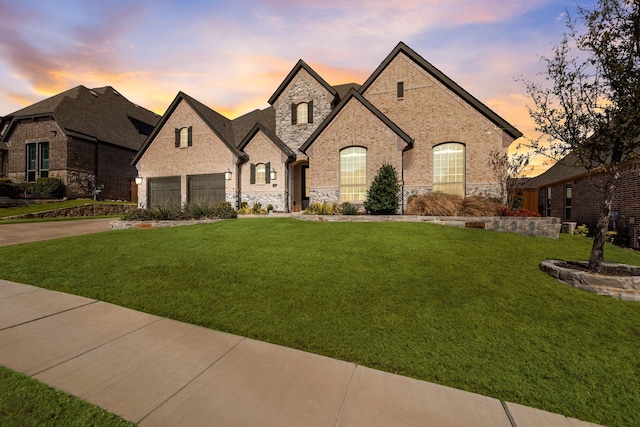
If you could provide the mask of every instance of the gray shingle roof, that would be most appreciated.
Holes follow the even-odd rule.
[[[20,120],[33,117],[52,117],[66,134],[104,142],[135,150],[140,148],[160,117],[156,114],[131,102],[110,86],[92,89],[81,86],[76,87],[17,111],[9,115],[4,119],[11,119],[12,123],[7,131],[3,136],[3,140],[7,139],[11,132],[12,126]]]
[[[522,189],[529,190],[539,189],[545,187],[558,183],[572,180],[587,174],[587,169],[583,166],[581,166],[577,157],[574,154],[570,153],[560,160],[545,172],[526,181],[521,187]]]

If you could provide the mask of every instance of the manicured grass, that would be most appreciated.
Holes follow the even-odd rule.
[[[106,301],[166,317],[321,354],[380,369],[612,426],[640,425],[640,305],[580,291],[560,283],[538,270],[539,261],[551,258],[575,260],[588,258],[591,240],[563,234],[559,240],[417,223],[327,223],[298,221],[290,219],[239,219],[206,225],[154,230],[127,230],[0,248],[0,277]],[[630,251],[607,245],[607,261],[640,265],[640,256]]]
[[[76,426],[80,427],[89,426],[132,426],[136,425],[97,407],[63,392],[57,391],[38,381],[0,366],[0,425],[7,427],[54,426]]]
[[[122,202],[96,201],[85,199],[76,199],[74,200],[69,200],[56,202],[38,203],[33,203],[12,207],[0,208],[0,218],[46,211],[57,209],[81,206],[88,204],[94,204],[98,203],[103,204],[122,204]]]

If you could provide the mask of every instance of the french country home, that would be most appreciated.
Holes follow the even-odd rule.
[[[230,120],[186,94],[179,92],[132,162],[138,172],[138,200],[141,207],[187,204],[193,202],[217,203],[224,200],[237,208],[241,203],[271,205],[275,211],[294,212],[303,210],[313,201],[363,203],[367,189],[381,166],[386,163],[395,168],[401,181],[403,208],[411,195],[435,191],[461,195],[497,194],[499,185],[489,165],[490,152],[507,153],[508,146],[523,134],[404,44],[400,42],[362,85],[354,83],[332,86],[302,60],[297,63],[268,100],[270,106]]]

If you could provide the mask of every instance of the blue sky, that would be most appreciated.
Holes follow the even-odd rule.
[[[537,80],[542,67],[539,56],[548,54],[565,30],[564,10],[574,12],[577,4],[591,8],[596,0],[434,0],[393,2],[373,0],[347,0],[299,1],[277,0],[194,1],[132,0],[123,1],[77,0],[0,0],[0,115],[5,115],[40,100],[81,84],[89,87],[112,86],[133,102],[162,114],[178,91],[182,91],[231,118],[268,105],[267,100],[299,59],[303,59],[331,84],[363,83],[398,42],[402,41],[527,135],[535,136],[526,108],[530,103],[522,83],[516,79]],[[532,175],[545,169],[538,161]]]

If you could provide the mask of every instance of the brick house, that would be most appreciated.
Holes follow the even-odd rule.
[[[541,216],[558,217],[564,222],[572,222],[578,225],[585,224],[590,230],[594,232],[602,207],[604,194],[596,187],[603,183],[603,174],[597,170],[591,171],[591,180],[585,167],[579,165],[577,158],[573,154],[568,154],[545,172],[525,182],[521,189],[526,193],[533,193],[537,202],[537,210]],[[624,235],[624,239],[630,247],[636,248],[640,247],[638,240],[640,236],[640,181],[637,168],[629,167],[623,167],[615,194],[610,221],[610,228]]]
[[[330,85],[302,60],[297,63],[269,99],[270,108],[254,111],[234,120],[227,119],[185,94],[180,92],[132,162],[144,182],[139,189],[139,205],[144,206],[160,205],[168,202],[183,204],[199,200],[214,202],[227,200],[237,207],[241,202],[271,204],[276,211],[301,211],[314,201],[362,203],[368,187],[384,162],[395,167],[402,182],[402,207],[410,195],[434,191],[464,195],[497,193],[498,184],[488,164],[491,150],[506,153],[510,144],[523,134],[401,42],[395,48],[363,84]],[[203,191],[193,192],[196,182],[210,182],[199,188]]]
[[[34,182],[37,178],[56,177],[65,182],[67,197],[91,197],[95,188],[102,188],[101,198],[131,200],[132,192],[132,182],[136,175],[136,170],[130,163],[158,121],[158,115],[132,103],[111,87],[89,89],[83,86],[78,86],[8,115],[0,120],[0,173],[15,182]]]

